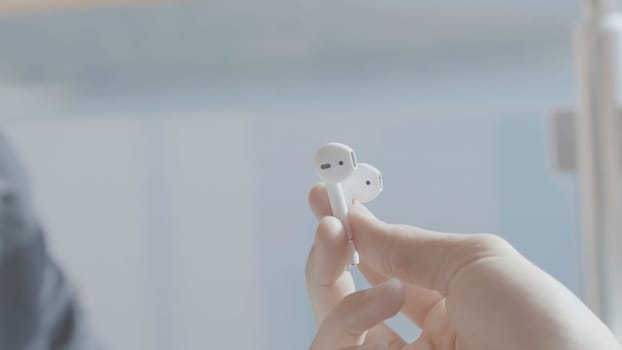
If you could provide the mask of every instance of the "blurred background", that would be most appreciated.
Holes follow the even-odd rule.
[[[25,1],[0,2],[0,124],[27,169],[33,188],[36,208],[45,229],[52,254],[79,290],[94,333],[111,349],[304,349],[310,342],[316,329],[307,300],[303,271],[316,223],[306,204],[307,191],[316,180],[311,162],[316,147],[331,140],[346,143],[356,149],[360,160],[372,163],[384,171],[385,192],[369,206],[385,220],[457,232],[494,232],[502,235],[533,261],[580,295],[584,296],[576,176],[556,170],[550,116],[555,108],[575,105],[571,34],[580,12],[575,1],[521,1],[479,0],[447,3],[415,0],[269,0],[258,2],[235,0],[105,3],[52,0]],[[412,340],[418,332],[399,316],[390,323]]]

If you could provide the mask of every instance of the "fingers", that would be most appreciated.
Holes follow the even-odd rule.
[[[435,290],[446,296],[452,278],[459,272],[467,266],[478,262],[489,257],[516,254],[506,242],[496,236],[490,235],[461,235],[436,232],[425,230],[411,226],[387,224],[375,218],[367,213],[360,204],[355,204],[350,211],[350,227],[355,246],[368,265],[373,266],[376,271],[387,277],[395,277],[427,289]]]
[[[406,301],[402,312],[414,322],[418,325],[421,326],[427,313],[442,297],[438,292],[412,285],[406,288]],[[309,203],[312,210],[317,218],[321,218],[332,214],[326,190],[324,185],[320,183],[312,187],[309,193]],[[365,263],[367,257],[363,256],[359,269],[365,276],[372,285],[380,284],[389,278],[379,273],[369,265]],[[360,205],[360,208],[368,215],[374,215],[367,210],[365,206]]]
[[[421,328],[423,325],[432,308],[444,297],[436,291],[426,289],[412,284],[405,286],[405,302],[401,312]],[[372,285],[377,285],[387,280],[388,278],[374,270],[372,267],[365,263],[365,256],[358,267],[358,268]]]
[[[316,337],[309,350],[321,350],[338,349],[346,347],[358,346],[363,344],[367,331],[397,313],[403,305],[404,299],[404,288],[398,280],[394,279],[369,289],[350,294],[331,311],[321,325]]]
[[[353,292],[355,288],[351,274],[346,270],[348,258],[348,247],[346,243],[346,235],[342,223],[334,217],[326,216],[319,222],[314,243],[307,261],[306,272],[307,287],[313,310],[318,324],[322,322],[328,313],[347,295]]]
[[[327,217],[331,212],[327,194],[324,185],[318,184],[312,188],[309,194],[309,202],[316,216],[321,219],[317,231],[314,244],[308,260],[306,269],[308,290],[316,319],[320,323],[324,320],[327,314],[347,295],[355,290],[351,274],[346,269],[349,259],[349,247],[345,244],[347,240],[341,222],[333,217]],[[400,347],[405,343],[399,336],[384,324],[380,324],[368,331],[367,338],[375,344],[392,344],[391,349]]]

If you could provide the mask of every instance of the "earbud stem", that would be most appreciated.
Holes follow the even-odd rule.
[[[340,182],[333,184],[326,184],[327,191],[332,211],[334,216],[340,220],[343,224],[346,230],[348,240],[352,239],[349,229],[348,214],[349,208],[343,188]]]
[[[352,257],[350,263],[352,265],[358,265],[359,261],[359,256],[354,247],[352,241],[352,237],[349,226],[348,214],[351,203],[348,202],[341,183],[335,183],[333,184],[326,184],[327,191],[333,215],[341,221],[345,229],[348,240],[348,244],[352,252]]]

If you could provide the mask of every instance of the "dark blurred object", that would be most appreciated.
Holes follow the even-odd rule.
[[[40,350],[47,349],[99,349],[85,327],[73,288],[69,284],[60,269],[49,257],[42,232],[37,222],[30,204],[30,196],[24,174],[4,138],[0,134],[0,348],[17,350],[26,349]]]

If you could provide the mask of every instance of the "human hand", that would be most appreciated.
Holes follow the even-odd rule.
[[[308,292],[319,329],[309,350],[366,349],[442,350],[532,350],[547,349],[566,350],[583,349],[620,350],[619,345],[609,330],[581,301],[559,282],[527,260],[500,237],[488,234],[463,235],[434,232],[410,226],[387,224],[377,219],[362,204],[355,204],[350,211],[349,222],[354,244],[361,257],[360,270],[374,287],[356,293],[351,273],[347,271],[348,251],[343,225],[332,215],[324,185],[315,185],[309,195],[310,206],[320,221],[306,267]],[[413,343],[409,344],[382,322],[400,311],[421,328],[423,334]]]

